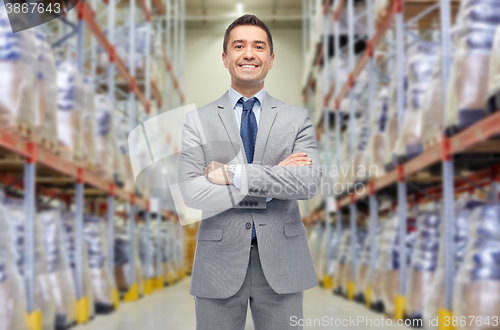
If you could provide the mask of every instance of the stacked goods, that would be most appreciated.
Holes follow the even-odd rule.
[[[443,129],[442,126],[442,87],[441,60],[438,60],[434,68],[432,75],[432,79],[425,93],[419,120],[420,124],[420,135],[422,138],[422,143],[423,151],[441,142]]]
[[[364,243],[366,239],[367,233],[366,229],[360,228],[358,226],[356,233],[355,247],[354,256],[351,245],[348,246],[345,261],[344,271],[341,279],[342,283],[342,288],[343,292],[349,292],[349,282],[355,282],[355,278],[353,278],[353,258],[355,266],[361,257],[362,249]],[[354,271],[354,277],[356,274],[356,268]],[[355,292],[352,293],[354,296]]]
[[[168,248],[169,262],[170,272],[173,273],[174,279],[177,280],[178,278],[179,265],[177,255],[177,244],[176,239],[175,226],[172,219],[166,223],[168,230],[167,228],[168,242]]]
[[[47,256],[44,245],[41,225],[39,221],[34,221],[35,226],[34,231],[34,266],[34,309],[39,311],[43,314],[42,323],[42,330],[55,330],[56,309],[52,292],[51,284],[47,262]],[[12,240],[16,246],[18,259],[17,264],[18,271],[24,276],[25,237],[25,225],[24,202],[17,199],[7,198],[4,200],[5,214],[9,221],[9,231]]]
[[[192,266],[194,261],[194,257],[196,248],[196,236],[198,229],[198,224],[192,224],[185,227],[184,239],[185,263],[188,267],[187,272],[191,273]]]
[[[145,56],[147,48],[146,43],[147,30],[148,28],[146,23],[140,23],[135,26],[133,31],[131,31],[129,26],[127,25],[117,29],[115,33],[115,50],[116,54],[126,65],[130,65],[130,60],[133,55],[134,61],[133,65],[135,72],[136,81],[144,80],[145,74]],[[99,55],[100,70],[104,70],[109,64],[109,56],[101,47]],[[154,42],[155,38],[155,34],[153,30],[150,31],[150,42],[149,53],[153,55],[155,50]],[[156,65],[155,66],[151,60],[149,71],[152,78],[155,75]],[[130,50],[130,43],[132,39],[132,33],[135,34],[134,39],[135,44],[132,53]]]
[[[68,257],[63,251],[65,250],[64,246],[60,211],[52,209],[42,211],[37,214],[37,220],[41,223],[42,227],[44,244],[47,255],[47,262],[52,293],[54,298],[56,309],[56,329],[64,329],[76,323],[76,298],[72,272],[69,263]]]
[[[500,26],[498,26],[495,35],[493,49],[490,61],[490,70],[488,86],[488,95],[487,110],[490,114],[500,109]]]
[[[364,297],[368,282],[370,267],[370,253],[371,249],[370,242],[367,238],[364,243],[362,251],[361,256],[357,265],[355,283],[356,283],[355,292],[355,300],[360,302],[364,302],[365,297]]]
[[[150,236],[148,240],[147,233],[147,228],[145,225],[141,225],[138,229],[139,233],[139,254],[141,262],[143,265],[143,276],[145,279],[149,279],[157,277],[155,259],[156,261],[156,255],[155,238],[152,233],[153,233],[152,227],[149,228]],[[146,266],[149,261],[149,265],[147,268]]]
[[[77,68],[69,62],[58,62],[57,67],[58,107],[57,120],[59,145],[59,149],[62,156],[69,159],[74,159],[78,160],[82,159],[83,144],[82,135],[82,116],[85,104],[85,91],[82,78],[78,72]]]
[[[83,107],[82,124],[83,122],[82,128],[83,150],[82,150],[85,161],[91,168],[95,168],[96,160],[96,110],[95,95],[92,83],[91,82],[89,77],[85,77],[83,87],[84,97],[83,99],[84,103]]]
[[[127,119],[121,113],[114,113],[113,116],[114,135],[113,139],[114,143],[114,161],[113,159],[114,178],[115,182],[124,187],[129,191],[133,191],[133,186],[134,182],[131,167],[131,163],[128,152],[128,123]]]
[[[160,230],[156,222],[155,224],[154,222],[151,226],[150,236],[152,249],[154,250],[154,254],[153,258],[154,258],[152,261],[154,265],[154,273],[156,278],[161,277],[162,277],[162,269],[161,265],[157,262],[161,259],[161,248],[160,243],[161,245],[160,239],[158,236]]]
[[[399,232],[399,216],[396,211],[388,220],[382,231],[378,247],[379,253],[376,268],[380,270],[382,276],[381,291],[381,295],[385,314],[391,317],[394,315],[395,308],[394,304],[396,296],[399,294],[400,275],[399,270],[401,261],[399,254],[399,243],[400,239]],[[406,247],[407,259],[403,262],[409,263],[416,237],[410,224],[412,222],[409,218],[406,238]],[[408,228],[411,232],[408,233]]]
[[[160,231],[160,227],[156,219],[157,215],[153,213],[151,218],[152,218],[150,230],[151,244],[152,248],[154,251],[154,256],[151,257],[154,258],[150,261],[153,263],[154,277],[153,288],[159,286],[163,286],[163,283],[155,281],[159,280],[163,280],[163,269],[161,260],[162,258],[162,250],[163,246],[161,237],[158,235],[161,235]]]
[[[370,278],[373,277],[373,271],[370,271],[371,267],[371,256],[372,252],[370,238],[370,232],[369,230],[367,237],[364,241],[359,261],[357,265],[356,276],[355,300],[362,302],[371,297],[365,297],[366,290],[370,287]],[[376,260],[378,252],[375,248],[375,260]],[[380,233],[380,226],[376,233]]]
[[[148,31],[147,32],[148,27],[146,23],[140,23],[135,26],[133,32],[135,35],[134,39],[135,43],[135,47],[133,51],[135,60],[134,65],[139,74],[144,74],[145,62],[145,52],[149,51],[150,55],[154,53],[154,31],[151,29],[150,38],[150,45],[149,50],[147,50],[146,43],[146,38]],[[117,35],[119,36],[115,45],[117,54],[125,63],[129,64],[129,57],[132,56],[129,43],[131,42],[130,33],[131,33],[129,26],[125,26],[118,31]]]
[[[374,266],[372,274],[369,276],[367,285],[371,290],[371,294],[369,304],[370,304],[370,308],[378,312],[383,312],[384,310],[383,299],[382,294],[383,292],[382,281],[385,274],[385,269],[382,264],[379,263],[380,258],[380,250],[382,247],[386,238],[387,237],[383,234],[387,231],[386,227],[391,223],[385,219],[380,219],[378,227],[377,240],[376,238],[377,255],[376,262]]]
[[[419,122],[420,124],[420,137],[421,135],[423,149],[425,150],[441,142],[443,134],[443,124],[442,120],[443,110],[442,112],[443,106],[442,99],[443,95],[442,82],[442,74],[441,70],[442,64],[442,58],[440,52],[438,55],[438,59],[435,63],[430,82],[427,86],[422,103]],[[450,30],[451,38],[454,41],[459,30],[457,25]],[[451,93],[448,92],[453,86],[449,84],[447,94],[447,103],[451,103],[450,99]],[[449,56],[453,59],[453,54]]]
[[[338,181],[343,189],[341,194],[345,192],[350,184],[352,183],[351,178],[352,178],[351,171],[352,164],[350,155],[349,136],[350,133],[347,131],[341,132],[341,158],[340,169],[337,169]],[[344,104],[344,102],[341,103]]]
[[[356,127],[358,127],[357,132],[355,148],[354,161],[353,168],[354,174],[352,180],[355,181],[365,182],[368,178],[368,174],[367,149],[369,143],[370,133],[371,128],[369,124],[370,124],[366,119],[364,113],[357,121]],[[365,106],[367,105],[360,102],[359,105],[361,106]]]
[[[441,221],[439,213],[434,211],[425,211],[420,213],[417,218],[417,227],[416,242],[413,253],[409,273],[409,279],[407,287],[407,303],[405,307],[405,314],[407,318],[416,319],[423,319],[423,310],[425,303],[432,292],[431,290],[437,267],[438,261],[440,235],[439,226]]]
[[[37,87],[35,91],[35,132],[41,143],[47,147],[53,149],[57,147],[58,132],[57,127],[57,71],[53,52],[50,44],[46,38],[46,36],[39,31],[37,31],[38,70],[37,81]]]
[[[397,164],[396,158],[397,144],[399,134],[398,123],[398,119],[397,90],[398,74],[395,72],[391,81],[389,92],[389,107],[387,117],[387,121],[384,133],[384,146],[385,150],[384,165],[384,169],[388,172],[395,168]],[[408,80],[406,75],[404,78],[404,106],[401,110],[403,116],[406,111],[407,105],[407,99],[408,95],[407,91],[408,87]]]
[[[398,162],[400,163],[418,156],[422,151],[421,127],[422,123],[420,120],[424,96],[427,89],[432,79],[432,74],[433,68],[437,59],[438,49],[438,44],[432,43],[421,42],[412,47],[407,60],[408,68],[408,108],[404,115],[403,125],[399,134],[396,146],[396,150]]]
[[[451,135],[469,126],[486,116],[485,107],[488,89],[488,77],[490,70],[490,60],[496,28],[500,23],[500,2],[493,0],[463,0],[461,4],[461,10],[457,20],[457,32],[454,38],[455,52],[450,79],[450,84],[446,114],[445,128],[447,134]]]
[[[456,278],[453,297],[453,314],[457,316],[458,320],[467,319],[465,324],[459,322],[458,329],[476,330],[497,328],[497,323],[500,312],[500,261],[498,257],[500,253],[500,206],[496,203],[491,203],[473,209],[469,218],[467,247],[465,256]],[[474,322],[470,322],[470,316],[476,317]]]
[[[391,9],[391,7],[393,4],[393,0],[376,0],[374,8],[376,21],[376,26],[379,26],[384,20],[384,19]]]
[[[167,223],[163,223],[161,230],[162,231],[161,238],[161,249],[162,257],[163,275],[164,279],[168,280],[168,283],[171,284],[176,277],[172,257],[172,241],[170,236],[170,232],[168,226],[170,225]]]
[[[139,287],[139,292],[142,292],[143,280],[143,273],[139,257],[137,235],[134,235],[134,252],[133,258],[135,281],[132,278],[131,267],[132,260],[130,260],[130,252],[131,244],[129,235],[127,229],[123,226],[115,226],[115,233],[114,252],[115,260],[115,277],[117,289],[123,292],[127,292],[136,283]]]
[[[318,243],[319,243],[316,265],[316,270],[319,276],[319,279],[322,283],[326,269],[326,263],[325,265],[326,257],[326,249],[327,245],[325,240],[327,236],[328,229],[331,233],[331,228],[327,228],[323,224],[321,227],[321,234],[320,232],[321,237]],[[324,221],[324,212],[319,211],[321,221]],[[185,256],[184,261],[189,260]],[[186,236],[184,236],[184,240],[186,241]],[[184,250],[186,254],[185,245]]]
[[[104,223],[102,219],[96,216],[84,215],[84,235],[88,250],[88,262],[90,269],[91,282],[95,306],[95,310],[97,314],[106,314],[111,313],[114,309],[114,303],[113,296],[115,287],[111,277],[106,266],[107,256],[107,247]]]
[[[331,238],[328,249],[327,259],[327,263],[326,267],[327,269],[327,273],[329,276],[333,276],[338,274],[337,269],[336,271],[337,260],[339,256],[340,243],[342,234],[338,235],[335,228],[332,232]]]
[[[330,70],[328,80],[329,82],[334,84],[334,88],[337,88],[336,91],[343,87],[346,82],[350,72],[349,68],[348,57],[348,52],[340,52],[339,54],[335,54],[331,59],[328,65]],[[332,96],[329,104],[329,108],[335,110],[335,97]],[[338,77],[339,81],[338,82],[338,86],[335,86],[337,77]],[[338,76],[337,76],[336,67],[338,67]],[[321,75],[320,79],[324,79]],[[336,60],[338,62],[336,65]],[[348,108],[345,109],[348,111]]]
[[[387,115],[389,104],[388,90],[384,87],[378,92],[375,104],[374,114],[371,125],[371,136],[369,140],[366,155],[367,175],[372,179],[385,174],[384,167],[385,146],[384,141],[384,134],[386,127],[387,119]]]
[[[466,251],[468,236],[468,226],[470,215],[473,209],[479,206],[483,205],[483,203],[475,201],[464,202],[460,201],[455,208],[455,217],[454,240],[455,258],[454,262],[455,276],[463,262]],[[439,310],[446,308],[444,299],[445,289],[445,253],[444,248],[440,248],[439,253],[438,267],[431,287],[430,292],[424,305],[424,319],[436,319]],[[430,330],[437,330],[437,325],[433,325],[429,323],[425,325]],[[443,247],[445,236],[441,234],[440,239],[440,246]],[[444,234],[444,222],[440,222],[440,232]]]
[[[349,251],[350,246],[351,234],[350,230],[347,229],[342,232],[339,248],[339,252],[335,267],[336,273],[334,273],[334,290],[341,294],[346,292],[342,291],[343,284],[345,280],[345,268],[347,267],[346,262]]]
[[[396,213],[388,219],[380,235],[380,238],[378,242],[379,257],[377,261],[376,269],[378,269],[381,275],[381,298],[384,308],[384,312],[390,315],[394,314],[394,302],[395,298],[398,293],[399,277],[399,267],[397,239],[399,223],[399,218]]]
[[[168,282],[169,269],[168,265],[167,244],[166,236],[163,227],[164,229],[164,224],[162,223],[160,228],[157,229],[160,231],[160,239],[158,245],[158,251],[160,255],[161,265],[161,275],[163,276],[164,282]]]
[[[324,75],[323,72],[325,71],[317,66],[315,66],[313,72],[315,80],[314,89],[314,98],[313,102],[314,110],[312,119],[315,126],[320,124],[324,117]]]
[[[161,48],[161,45],[157,45],[154,49],[154,53],[152,57],[151,58],[150,70],[151,76],[151,82],[155,87],[159,87],[161,84],[161,80],[162,76],[161,73],[167,71],[166,64],[163,57],[163,52]],[[154,113],[156,112],[151,112]]]
[[[17,253],[15,244],[12,238],[17,235],[10,232],[9,215],[4,205],[0,204],[0,227],[5,229],[0,232],[0,330],[26,330],[27,328],[25,321],[26,303],[23,282],[16,265]],[[5,197],[0,193],[0,200]]]
[[[35,104],[34,91],[36,90],[37,76],[37,54],[35,33],[31,30],[22,31],[17,33],[13,33],[3,3],[0,6],[0,72],[2,72],[0,82],[0,126],[11,127],[19,130],[24,134],[30,134],[34,125],[34,114]]]
[[[95,96],[96,112],[95,110],[96,126],[96,150],[97,174],[107,179],[111,179],[113,175],[114,149],[113,111],[111,104],[109,101],[107,96],[99,94]]]
[[[73,276],[76,280],[76,258],[75,235],[75,230],[76,216],[74,212],[63,212],[61,216],[63,227],[63,239],[66,253],[72,269]],[[93,291],[92,289],[88,258],[88,250],[86,242],[83,240],[83,253],[82,257],[83,265],[82,264],[83,270],[82,297],[77,297],[77,299],[86,298],[88,299],[88,314],[90,318],[94,318],[95,313]],[[76,282],[75,285],[75,292],[76,288]]]

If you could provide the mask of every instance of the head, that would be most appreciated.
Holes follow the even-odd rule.
[[[237,19],[227,28],[224,38],[222,59],[232,78],[232,86],[244,95],[243,90],[256,91],[260,90],[263,86],[265,77],[272,68],[274,58],[272,37],[270,31],[264,23],[254,15],[244,15]]]

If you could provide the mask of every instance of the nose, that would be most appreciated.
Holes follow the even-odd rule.
[[[255,56],[254,52],[253,47],[245,47],[245,51],[243,57],[246,60],[251,60],[255,58]]]

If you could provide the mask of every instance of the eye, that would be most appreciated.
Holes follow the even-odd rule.
[[[240,45],[236,45],[235,47],[236,49],[240,49],[244,46]]]
[[[261,46],[257,46],[258,49],[265,49]]]

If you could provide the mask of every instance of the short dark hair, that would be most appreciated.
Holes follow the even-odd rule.
[[[223,50],[226,55],[227,53],[227,47],[229,40],[230,33],[234,28],[238,26],[249,25],[257,26],[263,29],[266,33],[268,38],[270,49],[270,54],[273,55],[273,45],[272,36],[267,26],[259,18],[254,15],[247,14],[240,17],[231,23],[227,29],[224,36],[223,46]]]

